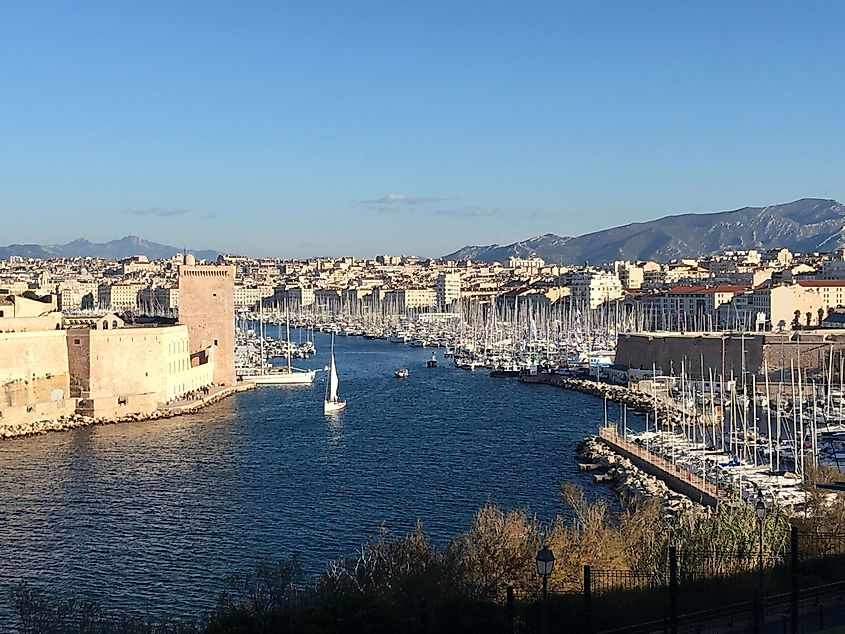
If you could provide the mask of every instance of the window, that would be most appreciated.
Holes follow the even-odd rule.
[[[106,321],[105,320],[102,324],[102,326],[104,330],[108,329],[108,322]]]
[[[76,337],[73,341],[73,344],[76,345],[81,345],[81,340],[77,338]]]
[[[214,344],[215,346],[219,345],[218,342],[218,340],[216,339],[214,339]]]

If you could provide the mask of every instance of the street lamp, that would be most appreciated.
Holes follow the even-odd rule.
[[[763,526],[765,518],[767,514],[767,509],[762,490],[758,489],[757,500],[755,506],[755,511],[758,521],[759,550],[758,553],[758,575],[757,590],[755,593],[755,607],[754,632],[759,632],[762,626],[763,618],[763,585],[764,578],[763,537]]]
[[[758,556],[758,569],[760,584],[762,589],[763,573],[763,524],[767,514],[767,508],[763,496],[762,491],[759,491],[755,507],[755,509],[758,520],[759,549]]]
[[[538,553],[536,559],[537,567],[543,583],[543,602],[542,611],[543,630],[544,634],[548,633],[547,600],[547,582],[554,566],[555,556],[548,546],[544,546]]]

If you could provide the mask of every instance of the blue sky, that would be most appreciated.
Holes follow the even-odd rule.
[[[0,242],[60,243],[83,236],[100,242],[131,234],[164,243],[232,252],[293,257],[404,252],[436,257],[466,244],[507,243],[542,233],[573,235],[679,212],[713,211],[784,202],[807,196],[845,200],[845,59],[842,52],[843,2],[602,2],[459,1],[159,2],[8,2],[0,5]]]

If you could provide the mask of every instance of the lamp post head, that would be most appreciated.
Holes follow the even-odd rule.
[[[765,502],[761,496],[758,497],[755,507],[756,515],[760,521],[764,520],[767,514],[767,510]]]
[[[553,552],[545,545],[537,554],[536,561],[539,574],[543,577],[548,577],[552,571],[555,559]]]

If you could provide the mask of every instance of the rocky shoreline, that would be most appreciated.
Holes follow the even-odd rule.
[[[611,401],[625,405],[635,413],[643,416],[648,415],[653,422],[655,413],[655,405],[654,398],[650,395],[642,392],[636,391],[624,386],[587,379],[583,379],[548,373],[544,373],[533,376],[524,376],[520,379],[525,383],[531,383],[555,386],[576,391],[600,398],[606,398]],[[683,423],[681,414],[676,410],[667,408],[664,403],[657,402],[656,412],[662,425],[668,424],[674,425]]]
[[[657,499],[666,513],[677,514],[688,510],[704,508],[682,494],[674,492],[661,480],[644,472],[627,459],[618,455],[599,438],[592,435],[579,443],[576,452],[578,459],[592,468],[594,475],[605,476],[600,479],[607,481],[614,493],[624,505],[646,502]]]
[[[255,388],[254,384],[248,383],[241,383],[236,386],[230,387],[193,402],[180,406],[162,407],[153,412],[131,414],[116,418],[90,417],[78,414],[20,425],[12,425],[0,426],[0,439],[10,439],[41,435],[51,432],[62,432],[97,425],[106,425],[131,422],[139,422],[165,419],[192,413],[224,399],[236,393]]]

